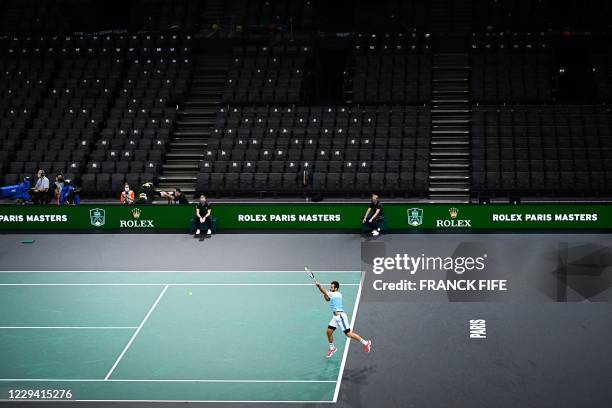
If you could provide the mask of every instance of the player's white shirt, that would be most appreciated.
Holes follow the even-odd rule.
[[[347,315],[344,311],[342,298],[342,294],[339,291],[331,292],[328,291],[327,294],[330,299],[330,306],[333,315],[331,320],[329,323],[329,327],[336,328],[340,328],[344,332],[351,330],[350,326],[350,322]]]
[[[328,291],[327,294],[330,299],[329,304],[330,302],[330,307],[332,311],[332,313],[338,312],[342,312],[344,311],[343,304],[343,299],[342,295],[339,291],[331,292]]]

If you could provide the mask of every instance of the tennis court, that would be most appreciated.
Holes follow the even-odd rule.
[[[327,340],[324,332],[330,317],[329,309],[305,272],[189,272],[157,271],[132,273],[128,271],[81,272],[75,271],[21,272],[0,272],[0,362],[0,400],[8,400],[9,393],[43,390],[65,390],[52,397],[56,399],[111,401],[333,402],[337,399],[348,348],[343,335],[337,332],[336,343],[339,351],[334,358],[326,360]],[[346,308],[354,322],[361,291],[361,272],[315,272],[320,282],[340,281]]]

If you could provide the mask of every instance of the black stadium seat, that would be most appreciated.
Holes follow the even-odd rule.
[[[568,27],[578,28],[550,2],[476,0],[444,8],[460,38],[469,39],[461,50],[451,53],[442,51],[455,48],[438,19],[438,6],[413,0],[354,5],[343,31],[328,30],[335,20],[315,19],[316,4],[309,2],[236,2],[216,13],[211,5],[189,1],[153,2],[147,6],[147,18],[142,18],[142,2],[126,2],[125,31],[91,35],[82,34],[84,21],[42,11],[70,9],[71,1],[59,0],[50,3],[6,1],[1,4],[4,35],[0,40],[0,166],[4,183],[44,168],[51,177],[60,172],[74,175],[84,194],[115,199],[124,178],[137,190],[141,182],[152,181],[169,190],[180,173],[189,193],[209,192],[220,195],[306,195],[314,191],[323,195],[362,196],[374,190],[383,194],[412,197],[428,196],[437,162],[438,131],[457,118],[456,104],[465,109],[464,142],[446,145],[466,158],[450,172],[469,176],[469,195],[485,194],[505,197],[518,195],[593,196],[612,191],[612,124],[609,105],[612,97],[612,58],[608,38],[607,3],[599,1],[596,8],[576,4],[580,29],[588,33],[580,56],[565,48]],[[332,54],[318,35],[325,32],[350,32],[337,43]],[[231,31],[231,47],[211,46],[228,32],[208,32],[214,24]],[[86,24],[92,32],[106,30],[115,23],[103,16]],[[459,55],[465,63],[446,73],[438,62]],[[453,86],[456,72],[463,72],[466,88]],[[582,68],[567,67],[569,58]],[[286,26],[299,37],[285,35]],[[190,32],[203,30],[195,41]],[[272,46],[269,35],[277,35]]]

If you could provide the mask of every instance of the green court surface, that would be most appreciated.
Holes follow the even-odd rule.
[[[325,331],[331,316],[328,306],[305,272],[189,272],[167,271],[143,272],[0,272],[0,401],[12,400],[21,393],[36,399],[50,399],[42,390],[65,390],[71,393],[51,393],[57,399],[111,401],[336,402],[348,349],[344,335],[337,333],[336,344],[339,350],[334,358],[326,360],[327,342]],[[340,282],[346,308],[354,322],[360,291],[361,272],[315,272],[319,280],[327,284],[334,279]]]

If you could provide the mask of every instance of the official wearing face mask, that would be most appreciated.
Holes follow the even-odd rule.
[[[135,196],[134,191],[130,189],[129,183],[125,183],[124,186],[124,190],[121,192],[120,199],[121,204],[129,205],[133,204],[135,200]]]
[[[47,178],[44,170],[40,169],[37,173],[37,179],[36,183],[34,187],[30,189],[30,193],[34,204],[48,204],[50,199],[49,190],[49,179]]]
[[[364,224],[370,228],[373,236],[378,236],[380,232],[382,225],[384,221],[384,216],[383,207],[377,194],[372,194],[370,204],[362,220],[362,224]]]

